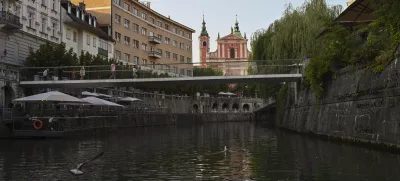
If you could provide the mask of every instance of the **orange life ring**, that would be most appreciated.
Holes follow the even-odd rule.
[[[43,126],[43,122],[40,120],[34,120],[33,125],[34,129],[38,130],[42,129]],[[39,123],[39,125],[36,124]]]

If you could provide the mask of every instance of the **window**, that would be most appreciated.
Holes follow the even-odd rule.
[[[155,69],[155,62],[154,61],[150,61],[150,65],[152,69]]]
[[[141,15],[142,19],[146,20],[147,16],[147,14],[143,12],[142,13]]]
[[[166,65],[166,68],[167,72],[171,72],[170,66],[168,65]]]
[[[184,36],[184,32],[181,30],[179,30],[179,35]]]
[[[52,32],[52,36],[55,37],[56,32],[55,34],[56,31],[57,23],[52,23],[52,29],[53,27]]]
[[[184,55],[183,57],[181,54],[180,58],[180,62],[184,63],[185,61]]]
[[[130,5],[125,2],[124,3],[123,8],[128,11],[130,10]]]
[[[203,41],[203,46],[207,46],[207,42],[205,41]]]
[[[170,44],[170,38],[166,37],[165,38],[165,44]]]
[[[160,27],[162,27],[162,23],[159,19],[157,22],[157,25]]]
[[[73,42],[77,42],[77,32],[75,31],[73,31]]]
[[[96,47],[97,42],[96,44],[97,41],[95,37],[93,37],[93,47]]]
[[[153,24],[155,24],[155,19],[152,17],[150,17],[150,22]]]
[[[129,47],[130,45],[130,37],[124,36],[124,44],[128,45]]]
[[[154,33],[151,31],[149,31],[149,35],[150,37],[154,36]]]
[[[121,6],[121,0],[113,0],[114,3],[120,6]]]
[[[56,10],[56,4],[55,0],[53,0],[52,9],[52,10]]]
[[[100,48],[104,50],[108,50],[111,54],[110,50],[111,48],[109,50],[108,46],[108,42],[99,38],[99,48]]]
[[[192,76],[192,71],[191,70],[187,70],[187,76]]]
[[[161,42],[162,40],[162,35],[158,34],[157,36],[160,40]]]
[[[124,56],[124,60],[128,62],[130,62],[130,54],[125,53]]]
[[[139,57],[135,56],[134,57],[134,63],[135,65],[139,65]]]
[[[143,51],[147,51],[147,44],[143,43],[142,44],[142,49]]]
[[[174,33],[176,33],[176,28],[174,26],[172,29],[173,34]]]
[[[186,34],[186,38],[191,39],[191,35],[192,34],[188,33]]]
[[[46,32],[47,24],[47,18],[42,18],[42,30],[41,30],[44,34]]]
[[[176,67],[173,68],[173,73],[177,73],[176,74],[178,73],[178,68]]]
[[[173,54],[173,60],[178,60],[178,55],[174,53]]]
[[[185,70],[184,69],[180,69],[180,75],[185,75]]]
[[[147,29],[143,27],[142,28],[142,35],[145,35],[145,37],[147,33]]]
[[[115,52],[115,57],[117,60],[121,60],[121,52],[117,50]]]
[[[139,41],[138,40],[134,40],[133,38],[133,47],[135,48],[139,48]]]
[[[66,31],[66,37],[69,41],[71,38],[71,31],[72,30],[68,29]]]
[[[173,46],[176,47],[177,47],[177,41],[175,40],[173,40]]]
[[[169,59],[172,58],[170,56],[170,52],[166,51],[165,52],[165,57]]]
[[[119,24],[121,23],[121,16],[117,14],[115,14],[115,22]]]
[[[33,28],[35,18],[35,14],[32,12],[28,12],[28,26],[29,28]]]
[[[111,44],[108,44],[108,47],[107,47],[109,51],[109,53],[112,53],[112,48]]]
[[[91,39],[89,35],[87,35],[87,45],[90,45]]]
[[[130,27],[130,21],[126,19],[124,19],[124,27],[129,29]]]
[[[189,57],[187,57],[187,63],[192,63],[192,59]]]
[[[134,23],[133,26],[134,32],[138,32],[139,30],[139,25]]]
[[[234,48],[230,48],[230,58],[235,58],[235,49]]]
[[[138,16],[138,9],[133,7],[132,9],[134,10],[132,10],[134,15]]]
[[[184,49],[184,43],[180,43],[180,49]]]
[[[187,51],[191,51],[191,46],[190,45],[186,45],[186,49]]]
[[[168,24],[164,24],[164,28],[167,30],[169,30],[169,25]]]
[[[142,59],[142,65],[147,66],[147,60],[146,59]]]
[[[117,32],[115,32],[115,39],[117,42],[121,42],[121,34]]]

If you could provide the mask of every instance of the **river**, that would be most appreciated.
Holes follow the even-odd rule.
[[[131,129],[126,129],[100,136],[87,136],[79,138],[49,140],[0,140],[0,180],[67,180],[136,180],[140,181],[153,180],[215,180],[252,178],[256,180],[288,181],[295,180],[351,181],[368,180],[400,180],[400,157],[396,154],[380,151],[334,142],[330,142],[286,132],[264,128],[251,123],[228,123],[224,124],[205,124],[200,126],[139,128]],[[67,171],[71,167],[62,153],[74,160],[81,161],[86,159],[104,150],[104,156],[84,166],[82,176],[73,176]],[[228,146],[228,151],[223,153],[224,145]]]

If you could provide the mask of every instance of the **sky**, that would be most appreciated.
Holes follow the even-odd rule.
[[[193,43],[192,47],[193,51],[193,62],[199,62],[199,55],[198,46],[199,48],[198,38],[201,31],[203,14],[205,18],[207,30],[210,37],[210,51],[216,51],[216,39],[219,31],[221,37],[230,34],[230,28],[234,26],[237,14],[240,29],[243,35],[245,31],[249,40],[248,45],[250,52],[250,38],[253,33],[260,29],[266,28],[273,22],[282,16],[286,4],[290,3],[295,7],[299,6],[305,2],[306,0],[232,0],[146,0],[151,2],[151,8],[156,11],[166,16],[170,15],[170,18],[197,31],[193,36]],[[341,4],[345,9],[347,0],[327,0],[329,4],[334,5]]]

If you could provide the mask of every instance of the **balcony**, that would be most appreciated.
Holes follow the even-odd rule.
[[[105,56],[103,57],[108,57],[108,51],[104,49],[99,47],[98,50],[98,55]]]
[[[149,42],[152,43],[157,44],[161,44],[161,39],[159,37],[153,36],[149,36]]]
[[[162,58],[162,53],[161,53],[157,51],[149,51],[148,53],[149,57],[158,58]]]
[[[0,26],[1,28],[16,29],[20,29],[22,28],[22,24],[20,22],[20,17],[13,14],[9,12],[5,11],[0,11]]]

